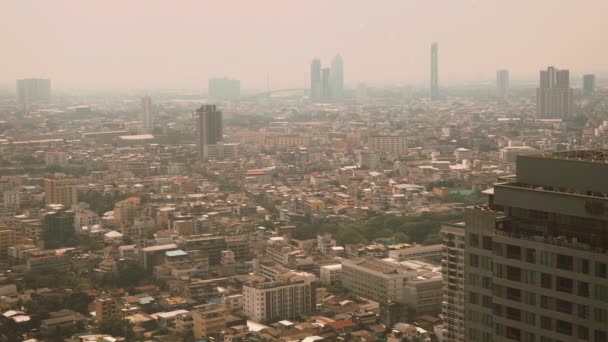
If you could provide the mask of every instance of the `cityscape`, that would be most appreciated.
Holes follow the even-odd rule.
[[[226,3],[151,1],[147,8],[140,3],[58,1],[53,4],[26,1],[5,6],[7,59],[0,71],[0,341],[124,342],[128,341],[305,342],[498,342],[608,342],[608,50],[600,42],[608,32],[608,25],[600,19],[608,4],[594,0],[581,4],[559,3],[551,20],[542,16],[551,2],[542,0],[537,4],[464,1],[452,4],[323,2],[312,0],[313,9],[294,2]],[[500,13],[495,26],[472,28],[478,15]],[[550,25],[556,22],[585,26],[566,34]],[[399,71],[391,61],[394,56],[410,55]],[[506,22],[522,26],[508,33],[498,24]],[[536,48],[514,49],[539,38]],[[434,28],[419,27],[421,22],[433,19]],[[394,36],[404,36],[400,47],[393,43]],[[39,47],[36,59],[29,54]]]

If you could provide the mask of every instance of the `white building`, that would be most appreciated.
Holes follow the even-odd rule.
[[[313,312],[316,307],[316,277],[312,274],[304,272],[288,272],[278,277],[280,281],[274,281],[248,284],[243,286],[244,306],[244,313],[252,320],[258,322],[264,322],[279,319],[297,319]]]
[[[335,264],[331,265],[325,265],[320,267],[320,280],[323,285],[328,286],[341,282],[342,264]]]

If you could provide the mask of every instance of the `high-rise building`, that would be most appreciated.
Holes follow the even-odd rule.
[[[209,158],[209,146],[214,145],[222,141],[223,133],[222,112],[216,109],[216,105],[202,105],[196,112],[198,122],[197,127],[199,142],[198,147],[199,157],[205,159]]]
[[[594,74],[585,74],[587,75],[583,75],[583,94],[588,97],[592,96],[595,90],[595,87],[596,79]]]
[[[567,118],[573,114],[573,91],[569,84],[569,70],[559,70],[553,67],[547,69],[540,72],[540,85],[537,89],[537,118],[541,119],[558,118]]]
[[[436,42],[433,42],[431,46],[431,100],[437,100],[440,96],[439,92],[438,73],[438,46]]]
[[[288,272],[279,276],[279,280],[275,281],[264,282],[247,284],[243,286],[244,306],[244,313],[252,320],[258,322],[264,322],[277,319],[298,319],[315,311],[316,307],[316,276],[312,274],[304,272]]]
[[[499,70],[498,69],[496,78],[497,80],[497,95],[500,97],[505,97],[508,95],[509,83],[509,72],[510,71],[502,69],[504,70]]]
[[[323,101],[327,101],[331,99],[332,98],[331,87],[331,73],[330,68],[323,68],[321,72],[322,73],[321,98]]]
[[[340,54],[338,54],[332,59],[331,66],[331,76],[330,74],[331,82],[331,94],[333,98],[342,98],[344,94],[344,79],[343,60]]]
[[[142,124],[142,130],[145,132],[151,132],[153,128],[153,110],[152,101],[151,97],[147,96],[141,99],[141,115],[140,120]]]
[[[457,223],[453,224],[443,224],[441,231],[443,238],[443,251],[442,264],[443,286],[442,314],[444,323],[443,326],[443,341],[448,342],[464,342],[465,331],[464,322],[465,305],[464,294],[464,271],[465,261],[464,252],[465,236],[464,223]]]
[[[63,247],[70,243],[73,243],[75,239],[74,218],[74,212],[70,210],[66,210],[60,205],[51,205],[49,209],[53,209],[44,214],[43,223],[43,239],[45,248],[52,249]]]
[[[225,78],[210,78],[208,84],[209,97],[213,99],[224,100],[232,100],[240,98],[240,81],[238,80],[229,79],[224,77]]]
[[[71,178],[55,179],[48,178],[44,180],[45,194],[45,205],[54,204],[63,204],[66,208],[70,208],[74,204],[78,203],[78,196],[77,187],[75,184],[75,180]]]
[[[371,135],[369,138],[369,150],[376,152],[382,152],[390,154],[396,156],[406,156],[408,151],[407,146],[407,138],[403,135]]]
[[[320,59],[313,59],[311,64],[310,77],[311,77],[310,84],[310,100],[313,102],[317,102],[321,100],[321,63]]]
[[[465,328],[465,341],[608,341],[608,200],[605,195],[608,191],[608,183],[605,176],[608,172],[608,150],[558,152],[518,157],[515,179],[509,178],[495,186],[489,194],[488,205],[465,209]]]
[[[49,102],[51,98],[51,84],[50,79],[22,79],[16,81],[17,103],[21,105],[28,106],[32,104]]]

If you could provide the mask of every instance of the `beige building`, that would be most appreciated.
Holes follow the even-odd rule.
[[[307,147],[311,146],[312,142],[312,138],[309,136],[285,134],[286,135],[269,135],[265,136],[264,141],[264,145],[271,147],[279,148],[288,147]]]
[[[110,318],[117,318],[121,316],[121,312],[117,300],[113,298],[97,298],[95,301],[95,311],[96,315],[95,317],[97,321],[101,322]]]
[[[192,316],[193,322],[192,328],[195,339],[199,340],[201,339],[219,335],[226,326],[227,314],[226,307],[223,305],[212,303],[200,305],[194,307]]]
[[[439,267],[425,262],[412,260],[399,262],[392,259],[358,258],[342,260],[342,285],[356,295],[367,298],[382,304],[393,302],[407,305],[411,318],[424,314],[438,314],[441,310],[441,304],[443,296],[442,285],[442,278]]]
[[[369,141],[368,146],[371,151],[384,152],[392,155],[401,156],[406,155],[408,151],[407,148],[407,140],[405,136],[401,135],[373,135],[369,137]]]
[[[70,208],[74,204],[78,203],[78,195],[77,188],[75,184],[75,180],[71,178],[67,178],[63,179],[45,179],[44,183],[45,193],[45,205],[54,204],[63,204],[66,208]]]

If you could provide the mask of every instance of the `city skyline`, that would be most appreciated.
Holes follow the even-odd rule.
[[[141,88],[205,89],[208,78],[218,74],[242,80],[243,89],[265,89],[269,79],[270,88],[305,87],[308,62],[313,55],[328,61],[337,50],[348,63],[349,70],[344,83],[350,88],[361,82],[369,84],[428,84],[429,76],[424,67],[428,62],[428,44],[435,40],[442,44],[442,85],[492,79],[496,69],[504,67],[511,71],[511,79],[533,79],[536,71],[544,65],[560,65],[577,74],[606,72],[603,62],[608,58],[608,51],[601,48],[603,25],[600,14],[608,8],[606,2],[590,1],[584,5],[553,6],[552,16],[556,21],[569,22],[584,18],[586,25],[575,31],[560,30],[560,45],[548,40],[530,39],[529,32],[534,28],[536,37],[554,35],[554,28],[536,25],[537,19],[551,2],[512,2],[507,6],[496,6],[495,2],[446,4],[440,6],[411,2],[392,2],[382,6],[338,2],[323,5],[324,11],[316,11],[308,4],[295,4],[295,8],[271,1],[260,4],[203,4],[187,2],[171,11],[162,2],[152,2],[145,7],[115,2],[92,4],[90,9],[70,1],[53,2],[53,6],[25,1],[5,6],[3,22],[7,29],[1,33],[6,44],[5,62],[0,69],[0,84],[9,85],[16,79],[35,77],[53,79],[54,88],[122,89]],[[214,44],[215,54],[200,59],[196,51],[207,44]],[[344,14],[339,30],[328,30],[338,12]],[[311,27],[300,24],[312,15],[318,15],[318,25]],[[428,30],[418,30],[429,19],[441,23]],[[218,14],[203,21],[197,19],[201,14],[211,11]],[[518,27],[513,27],[509,18],[518,17]],[[303,15],[296,17],[289,15],[293,9]],[[100,19],[112,16],[111,25]],[[46,50],[45,58],[39,58],[40,49]],[[246,54],[248,63],[239,63]],[[175,24],[156,25],[158,21]],[[593,49],[593,54],[579,53]],[[73,26],[80,27],[74,34]],[[18,38],[11,32],[20,32]],[[227,22],[240,24],[227,26]],[[496,17],[498,7],[502,12]]]

